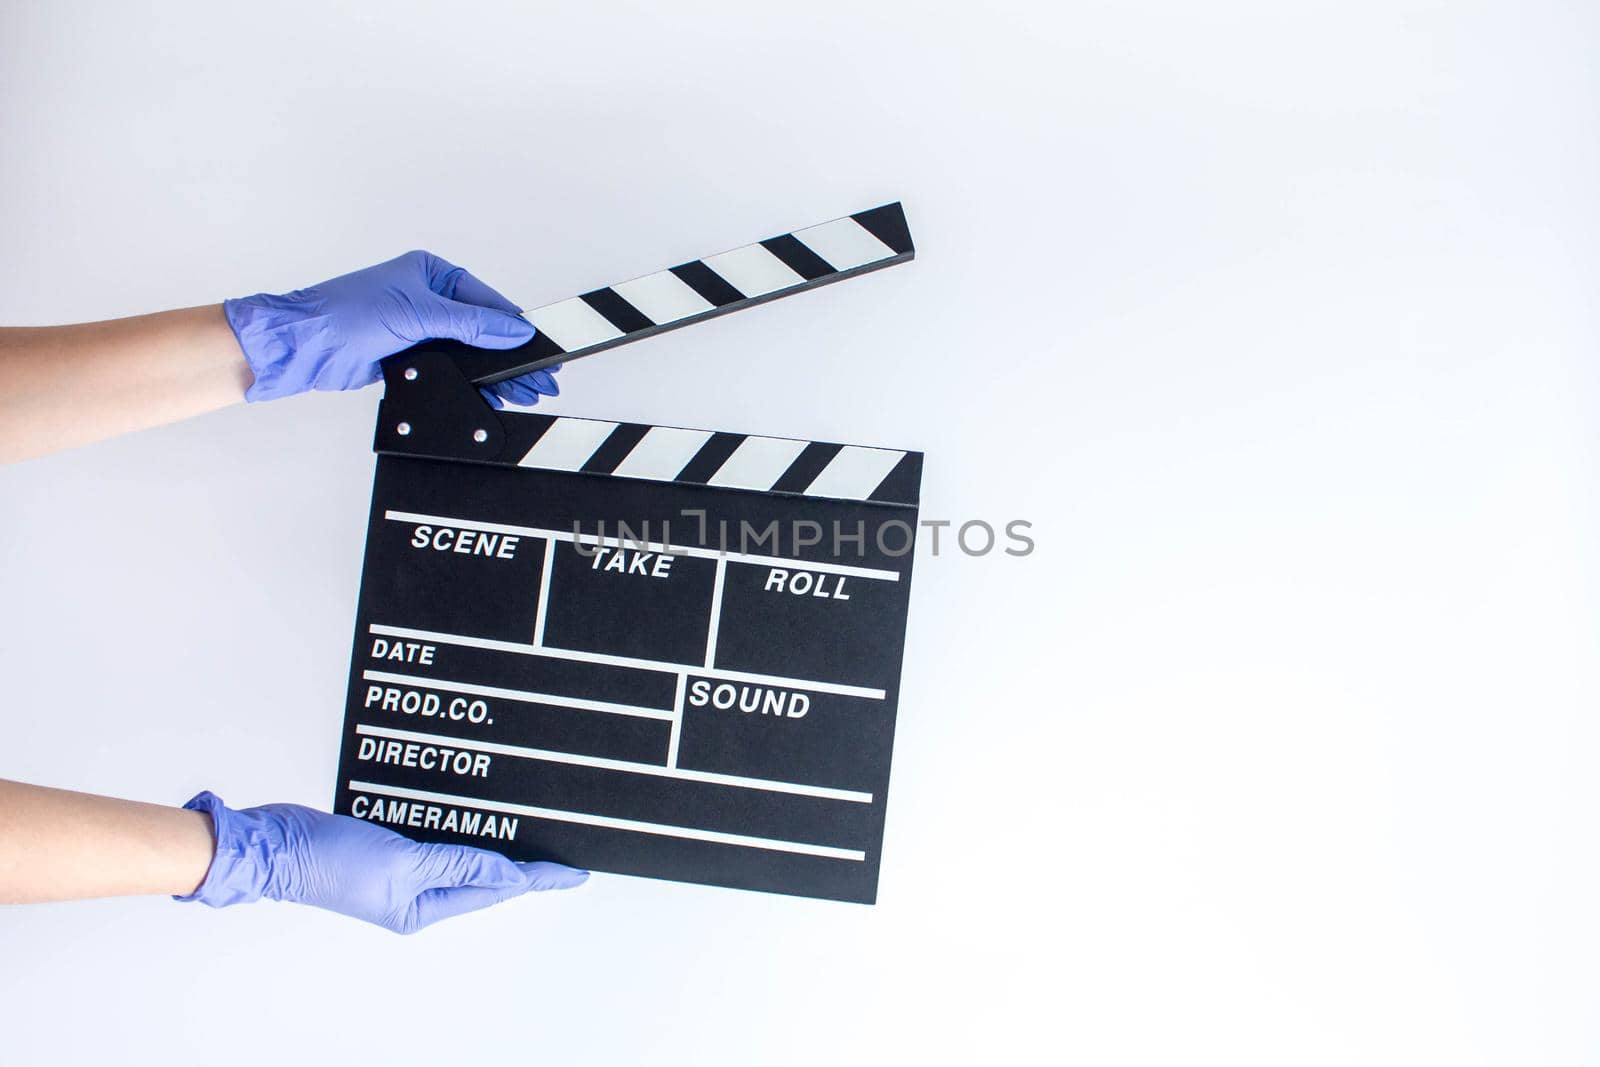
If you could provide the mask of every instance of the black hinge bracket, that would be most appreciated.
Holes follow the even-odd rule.
[[[467,376],[458,360],[461,346],[451,341],[425,342],[385,360],[382,365],[386,393],[380,404],[374,442],[375,452],[494,463],[505,448],[507,436],[498,415]]]

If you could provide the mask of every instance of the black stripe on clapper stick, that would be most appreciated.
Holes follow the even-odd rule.
[[[508,461],[513,464],[528,452],[556,421],[557,417],[534,412],[518,413],[517,417],[501,420],[502,428],[506,436],[502,455],[512,458]]]
[[[627,334],[651,328],[656,324],[630,304],[610,287],[580,295],[581,299],[623,333]]]
[[[843,445],[814,442],[807,445],[783,474],[770,488],[771,492],[791,493],[798,494],[803,493],[840,450]]]
[[[898,202],[849,216],[870,232],[899,256],[915,251],[902,206]]]
[[[808,282],[836,272],[835,268],[792,235],[785,235],[761,241],[761,245]]]
[[[697,260],[671,268],[671,272],[688,285],[703,298],[716,307],[722,307],[744,301],[746,297],[704,263]]]
[[[916,499],[920,483],[922,464],[922,453],[908,452],[868,496],[867,500],[895,503],[900,503]]]
[[[714,434],[676,476],[673,481],[682,483],[705,484],[749,435],[719,432]]]
[[[617,426],[580,469],[584,473],[610,474],[632,450],[651,428],[645,425],[624,423]]]

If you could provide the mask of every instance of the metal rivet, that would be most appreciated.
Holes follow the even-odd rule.
[[[406,436],[410,434],[412,427],[408,422],[400,422],[396,428],[396,432],[402,436]]]
[[[473,436],[473,440],[478,443],[486,442],[489,436],[486,430],[481,428],[474,431]]]
[[[406,380],[413,381],[417,379],[419,375],[418,370],[414,367],[409,367],[404,370],[403,375]]]

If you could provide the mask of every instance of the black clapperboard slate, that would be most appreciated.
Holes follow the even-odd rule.
[[[912,258],[913,248],[902,210],[894,203],[527,312],[539,335],[510,353],[431,341],[387,361],[375,448],[378,453],[334,810],[378,822],[413,838],[489,847],[517,859],[549,859],[601,871],[867,903],[876,895],[917,517],[920,452],[490,409],[475,387]]]

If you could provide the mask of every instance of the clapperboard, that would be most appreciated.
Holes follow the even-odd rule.
[[[421,839],[480,845],[520,859],[547,858],[602,871],[869,903],[876,897],[923,458],[914,451],[490,409],[477,386],[910,259],[914,247],[897,203],[659,272],[525,313],[540,332],[526,347],[502,353],[431,341],[387,361],[375,448],[378,453],[334,809]]]

